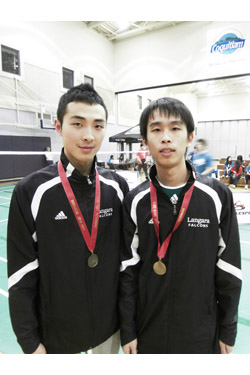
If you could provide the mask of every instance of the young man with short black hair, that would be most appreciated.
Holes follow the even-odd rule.
[[[8,228],[8,254],[9,300],[11,320],[18,342],[25,353],[55,353],[63,354],[77,353],[90,350],[94,353],[118,353],[120,345],[117,295],[119,275],[119,250],[122,245],[122,201],[128,190],[128,186],[124,178],[109,170],[96,166],[96,155],[102,143],[105,133],[108,113],[105,104],[93,87],[85,83],[72,88],[62,96],[59,103],[55,125],[57,131],[62,137],[64,146],[59,162],[36,172],[20,181],[14,190],[10,208]]]
[[[197,151],[194,156],[193,159],[193,164],[196,170],[199,174],[206,175],[211,177],[214,170],[212,158],[207,149],[207,141],[204,139],[198,139],[195,146]]]
[[[231,191],[226,186],[215,179],[195,173],[190,164],[185,161],[186,150],[193,140],[194,123],[191,113],[183,103],[174,98],[163,98],[152,102],[143,111],[140,120],[140,128],[144,144],[148,147],[155,162],[150,171],[150,181],[146,181],[127,194],[124,203],[124,232],[126,251],[121,253],[120,299],[121,338],[124,354],[187,354],[230,353],[234,346],[237,328],[237,312],[241,287],[241,266],[238,228]]]

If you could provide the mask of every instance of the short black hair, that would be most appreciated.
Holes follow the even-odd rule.
[[[208,144],[206,140],[204,139],[199,139],[198,138],[197,143],[201,143],[204,147],[207,147]]]
[[[242,164],[240,160],[241,159],[236,159],[235,164],[235,168],[236,172],[238,172],[240,168],[240,167]]]
[[[103,100],[101,97],[90,84],[86,83],[87,84],[81,84],[77,86],[75,86],[71,88],[60,98],[57,111],[57,118],[61,125],[63,124],[63,118],[66,112],[67,106],[70,102],[81,102],[86,103],[91,105],[95,104],[99,104],[100,105],[104,108],[106,117],[106,122],[108,118],[108,112]]]
[[[144,109],[141,115],[139,125],[140,123],[140,130],[141,134],[147,142],[147,128],[149,117],[153,117],[153,113],[158,109],[161,114],[163,113],[167,116],[173,115],[180,118],[185,124],[187,128],[188,136],[193,132],[195,127],[193,117],[190,111],[183,102],[177,99],[169,97],[164,97],[150,102],[148,106]]]

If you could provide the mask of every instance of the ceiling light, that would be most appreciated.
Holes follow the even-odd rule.
[[[130,25],[130,22],[129,21],[119,20],[118,21],[114,21],[116,24],[120,32],[121,31],[128,29]]]

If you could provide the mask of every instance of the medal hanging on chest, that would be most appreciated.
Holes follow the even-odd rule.
[[[151,212],[155,230],[157,236],[158,242],[158,247],[157,251],[158,261],[154,263],[153,268],[154,272],[158,275],[164,275],[167,270],[166,265],[162,261],[166,254],[167,250],[169,246],[172,235],[176,230],[179,226],[184,218],[191,199],[192,194],[194,187],[193,183],[185,194],[183,200],[181,208],[174,227],[171,232],[163,242],[164,243],[160,244],[159,231],[159,217],[158,212],[157,193],[155,187],[150,180],[150,190],[151,208]]]
[[[158,260],[158,261],[154,263],[153,268],[154,272],[159,275],[163,275],[165,274],[167,269],[166,270],[166,265],[163,263],[161,259]]]
[[[92,253],[88,259],[88,266],[91,268],[93,268],[97,266],[98,262],[98,256],[92,252]]]
[[[96,243],[100,211],[100,184],[99,175],[96,169],[96,180],[95,197],[93,218],[92,225],[91,235],[90,235],[86,224],[74,194],[67,177],[62,164],[60,160],[58,163],[58,170],[59,174],[64,190],[76,219],[86,244],[91,254],[88,259],[88,265],[91,269],[98,265],[98,256],[94,252],[95,247]]]

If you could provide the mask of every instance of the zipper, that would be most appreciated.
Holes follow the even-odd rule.
[[[176,216],[177,214],[177,205],[175,204],[173,204],[173,215]]]
[[[176,216],[177,214],[177,209],[178,197],[175,193],[170,199],[171,202],[173,207],[173,216]]]
[[[86,176],[88,184],[91,185],[92,185],[92,182],[89,176]]]
[[[93,304],[93,300],[92,295],[90,290],[91,286],[91,276],[88,271],[89,271],[88,269],[86,273],[87,289],[88,308],[89,318],[89,346],[87,350],[87,351],[91,351],[93,347],[93,310],[92,306]]]

